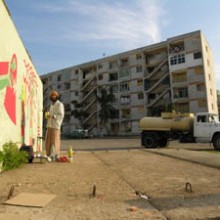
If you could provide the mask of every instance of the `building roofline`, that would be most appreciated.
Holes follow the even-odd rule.
[[[179,35],[173,37],[167,38],[167,42],[173,41],[176,40],[183,38],[185,38],[192,35],[196,34],[200,34],[201,36],[201,30],[197,30],[192,32],[191,32]]]
[[[75,68],[77,69],[78,68],[89,66],[102,62],[106,60],[112,60],[116,59],[116,57],[128,56],[130,54],[137,53],[141,50],[142,51],[154,49],[162,47],[167,45],[168,42],[176,40],[183,38],[185,38],[194,34],[198,34],[202,35],[201,30],[197,30],[195,31],[176,36],[168,38],[167,39],[166,41],[162,41],[158,43],[156,43],[138,48],[126,51],[112,55],[105,57],[93,60],[79,64],[56,70],[45,74],[40,75],[41,79],[42,78],[45,76],[47,76],[57,72]]]

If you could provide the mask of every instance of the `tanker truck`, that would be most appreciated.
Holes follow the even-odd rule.
[[[141,130],[141,143],[143,147],[149,148],[166,147],[171,140],[178,140],[183,143],[212,143],[214,148],[217,150],[220,150],[220,124],[218,119],[218,115],[210,113],[196,113],[195,115],[192,113],[186,113],[186,114],[171,112],[163,112],[160,117],[144,117],[139,121],[139,126]]]

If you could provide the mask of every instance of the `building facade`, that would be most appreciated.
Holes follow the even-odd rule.
[[[49,106],[49,92],[53,89],[57,90],[61,95],[62,101],[65,106],[65,117],[62,130],[63,133],[71,133],[74,129],[82,127],[87,129],[95,135],[105,132],[114,135],[131,135],[139,133],[139,120],[145,116],[157,116],[162,111],[190,112],[194,113],[199,112],[209,112],[218,113],[217,100],[212,54],[211,50],[201,31],[193,32],[170,38],[166,41],[100,59],[53,72],[41,76],[44,90],[44,105],[45,111]],[[117,109],[115,117],[110,119],[106,129],[100,125],[100,119],[99,115],[100,105],[97,101],[97,95],[99,95],[102,88],[113,90],[116,99],[112,106]],[[86,117],[80,121],[71,114],[75,108],[74,102],[80,103],[83,110],[87,112]]]
[[[4,2],[5,1],[0,1],[0,28],[1,32],[0,45],[0,116],[0,129],[1,133],[0,138],[0,151],[5,143],[10,142],[16,143],[20,146],[24,144],[33,146],[34,150],[41,151],[42,143],[41,139],[38,138],[42,136],[42,120],[43,98],[43,86],[40,78],[25,47],[22,42],[12,20],[8,9]]]

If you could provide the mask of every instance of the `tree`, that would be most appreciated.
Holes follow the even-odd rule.
[[[88,112],[84,110],[84,107],[82,103],[78,103],[77,101],[72,101],[72,105],[73,104],[75,108],[72,112],[71,110],[71,115],[72,115],[77,119],[79,120],[80,124],[81,127],[84,128],[83,123],[83,122],[89,114]]]
[[[111,88],[107,90],[106,88],[102,88],[100,92],[100,95],[101,96],[97,95],[97,99],[100,105],[101,109],[99,111],[100,124],[104,126],[106,129],[107,132],[109,130],[106,127],[106,123],[110,120],[108,119],[112,119],[116,117],[116,110],[112,105],[112,104],[115,100],[115,95],[113,93],[113,89]]]

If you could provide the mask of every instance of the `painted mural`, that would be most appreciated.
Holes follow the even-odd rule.
[[[15,54],[14,54],[10,62],[0,62],[0,77],[3,77],[1,78],[0,79],[0,90],[6,89],[4,100],[4,106],[10,120],[16,125],[16,94],[13,86],[16,84],[17,72],[17,59]]]
[[[20,145],[24,144],[33,146],[35,150],[40,151],[42,147],[40,136],[42,136],[42,101],[43,99],[42,84],[40,79],[24,46],[20,38],[3,1],[0,0],[0,27],[1,31],[0,46],[0,148],[6,142],[11,141]]]

